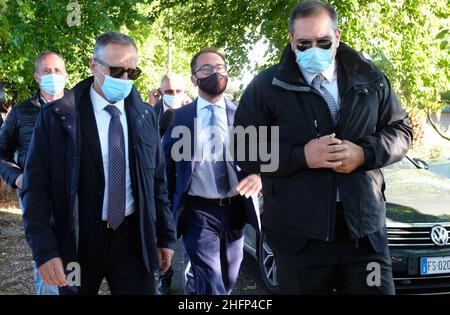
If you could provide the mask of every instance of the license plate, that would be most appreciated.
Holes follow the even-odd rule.
[[[450,273],[450,256],[445,256],[447,257],[431,257],[421,258],[420,261],[420,274],[422,275],[441,274]]]

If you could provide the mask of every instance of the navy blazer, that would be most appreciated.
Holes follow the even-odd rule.
[[[197,99],[191,103],[176,110],[174,121],[171,128],[164,134],[163,141],[164,150],[166,162],[166,172],[168,183],[169,196],[172,201],[172,209],[177,225],[178,225],[181,214],[184,209],[185,204],[192,178],[192,173],[195,165],[194,156],[195,152],[194,147],[194,137],[195,133],[194,124],[194,120],[197,116]],[[173,128],[182,126],[187,127],[190,132],[190,142],[191,146],[190,150],[191,160],[184,160],[175,162],[172,158],[171,153],[172,147],[177,141],[181,140],[183,135],[172,135]],[[257,195],[250,198],[241,197],[245,199],[244,200],[246,214],[244,223],[249,223],[259,232],[261,228],[259,202]],[[228,126],[233,126],[234,121],[234,117],[237,107],[232,101],[225,99],[228,122]],[[249,174],[239,169],[236,165],[236,172],[239,181],[245,178]]]

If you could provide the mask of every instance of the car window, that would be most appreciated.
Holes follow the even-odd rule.
[[[415,169],[417,168],[409,159],[405,157],[400,161],[388,166],[384,168],[386,169]]]

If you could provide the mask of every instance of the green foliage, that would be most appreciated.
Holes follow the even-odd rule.
[[[34,59],[43,50],[53,50],[61,53],[66,62],[70,82],[68,88],[89,74],[88,61],[91,56],[95,37],[105,31],[118,30],[129,34],[137,41],[141,58],[139,65],[144,71],[144,76],[135,83],[142,93],[158,85],[160,78],[167,70],[168,40],[173,44],[173,70],[189,79],[189,62],[192,55],[202,47],[215,46],[224,49],[231,65],[231,76],[242,76],[253,57],[251,53],[252,49],[261,47],[261,41],[266,43],[266,63],[253,65],[255,72],[268,65],[277,62],[281,51],[288,41],[288,15],[297,0],[250,0],[246,1],[236,0],[80,0],[76,1],[81,14],[78,25],[69,27],[68,22],[77,22],[73,15],[76,8],[67,6],[73,0],[0,0],[0,80],[9,81],[8,96],[16,101],[29,97],[38,88],[33,79]],[[342,40],[358,50],[366,52],[389,77],[403,104],[408,108],[425,108],[434,110],[446,106],[442,96],[448,95],[450,88],[450,8],[448,0],[331,0],[339,14]]]
[[[0,65],[0,81],[5,81],[9,83],[7,90],[9,98],[16,102],[29,97],[34,94],[38,87],[33,78],[35,58],[40,52],[50,50],[60,53],[66,62],[69,82],[66,87],[70,87],[91,74],[87,64],[92,55],[95,37],[106,31],[121,31],[131,35],[137,42],[140,52],[141,58],[139,66],[144,69],[144,76],[135,83],[145,97],[146,92],[149,87],[159,83],[160,77],[166,72],[164,59],[167,55],[167,46],[162,35],[162,31],[155,28],[155,18],[149,12],[152,8],[152,1],[142,0],[130,0],[126,1],[112,0],[80,0],[74,1],[76,8],[68,5],[73,1],[49,0],[0,0],[0,48],[1,52]],[[174,70],[183,70],[182,62],[174,64]],[[185,58],[182,54],[175,53],[175,57]],[[77,21],[77,9],[80,13]],[[187,65],[183,71],[187,72]]]
[[[449,42],[450,12],[448,0],[366,0],[338,1],[329,1],[335,6],[340,17],[340,27],[343,31],[342,40],[356,49],[367,53],[374,61],[389,77],[402,102],[406,108],[420,108],[437,109],[445,105],[440,100],[442,93],[450,90],[450,46]],[[296,0],[249,1],[231,0],[184,1],[168,0],[161,0],[159,8],[161,13],[170,8],[172,16],[164,19],[174,27],[174,32],[187,51],[192,52],[201,47],[211,45],[224,48],[234,69],[234,74],[242,74],[242,68],[251,57],[249,53],[259,40],[264,40],[269,43],[266,55],[269,63],[275,63],[288,40],[288,19],[291,8],[296,4]],[[257,70],[268,65],[258,65]]]

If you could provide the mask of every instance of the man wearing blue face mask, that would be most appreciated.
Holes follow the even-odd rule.
[[[185,96],[185,85],[183,79],[175,73],[169,72],[162,77],[159,88],[151,90],[148,94],[148,103],[154,108],[160,127],[160,135],[162,136],[166,130],[170,128],[173,121],[174,111],[179,108],[191,102],[189,98]]]
[[[262,219],[267,239],[273,250],[281,294],[394,294],[391,263],[387,239],[384,193],[385,186],[381,168],[400,160],[404,157],[412,142],[412,131],[408,124],[408,118],[398,101],[388,79],[370,60],[340,41],[337,13],[332,6],[320,1],[303,1],[292,9],[289,24],[289,43],[285,49],[280,62],[257,76],[244,93],[235,116],[235,126],[279,126],[279,138],[266,140],[279,144],[279,168],[272,172],[261,172],[264,200],[264,211]],[[236,161],[241,168],[249,172],[258,172],[263,162],[260,158],[256,160]],[[376,265],[378,282],[371,282],[370,275]],[[248,140],[243,148],[248,152],[250,144]],[[243,149],[238,147],[236,153]]]
[[[64,88],[67,75],[65,67],[64,61],[60,55],[54,52],[42,52],[36,59],[34,77],[40,88],[35,96],[14,106],[9,113],[5,121],[0,130],[0,176],[6,183],[19,192],[22,188],[24,166],[37,117],[42,108],[45,104],[59,99],[63,97],[65,92]],[[58,288],[55,286],[45,285],[35,267],[34,273],[35,279],[35,287],[37,295],[53,295],[58,294]],[[22,202],[19,196],[19,204],[23,212]]]
[[[26,239],[32,250],[40,275],[47,284],[58,285],[61,294],[98,294],[101,283],[105,277],[112,294],[154,294],[154,272],[158,267],[164,272],[170,267],[176,238],[174,225],[167,193],[164,158],[154,112],[141,98],[133,84],[142,71],[137,67],[138,55],[136,44],[129,36],[115,32],[101,34],[96,40],[90,66],[93,76],[82,81],[61,99],[44,108],[37,122],[26,165],[22,196],[24,201],[24,224]],[[73,275],[73,266],[79,266]]]

